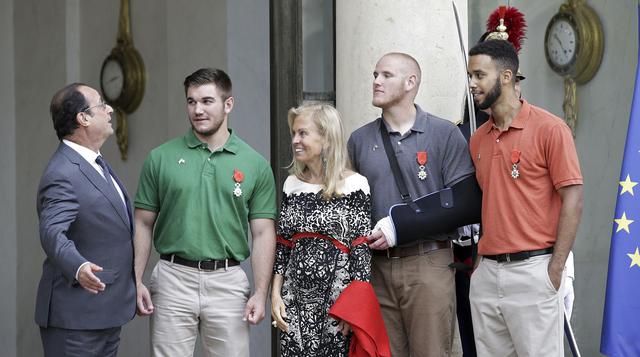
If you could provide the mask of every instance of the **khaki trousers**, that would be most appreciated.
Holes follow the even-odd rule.
[[[455,293],[454,270],[448,266],[453,261],[452,248],[434,250],[423,255],[392,259],[380,256],[374,256],[372,267],[372,282],[381,307],[383,317],[390,341],[392,357],[430,357],[451,356],[455,311]]]
[[[470,301],[477,353],[478,357],[489,356],[514,356],[523,357],[540,356],[551,357],[564,355],[563,336],[564,309],[562,296],[555,290],[548,276],[548,266],[551,254],[531,258],[521,261],[500,263],[483,257],[471,278],[470,289]],[[563,277],[560,290],[565,282]]]
[[[151,332],[152,356],[172,357],[193,356],[196,339],[199,332],[202,341],[204,354],[209,357],[249,357],[249,324],[242,320],[244,310],[250,290],[249,282],[245,273],[240,266],[219,269],[215,271],[204,271],[163,260],[159,260],[152,273],[150,287],[151,296],[155,309],[151,317]]]

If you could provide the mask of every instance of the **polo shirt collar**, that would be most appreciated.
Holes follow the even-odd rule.
[[[509,128],[523,129],[528,118],[530,113],[531,108],[528,102],[524,99],[520,99],[522,105],[520,110],[512,122],[510,123]],[[487,132],[491,132],[491,131],[495,126],[493,115],[491,115],[489,120],[491,121],[487,127]]]
[[[416,119],[412,128],[410,129],[413,131],[423,133],[426,131],[427,127],[427,118],[428,116],[427,112],[423,111],[419,105],[415,104],[414,104],[416,108]]]
[[[413,126],[410,129],[410,131],[424,133],[427,127],[427,120],[428,114],[419,107],[421,106],[414,104],[416,111],[416,115]],[[380,118],[382,120],[389,133],[393,132],[387,122]]]
[[[238,150],[238,138],[235,133],[231,128],[228,128],[230,135],[226,143],[222,146],[221,150],[225,150],[235,154]],[[191,128],[187,132],[184,137],[185,142],[188,147],[193,149],[194,148],[200,147],[207,144],[199,140]]]

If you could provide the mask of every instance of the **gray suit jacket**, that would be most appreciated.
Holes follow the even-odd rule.
[[[37,295],[35,318],[36,323],[44,328],[50,326],[68,329],[100,329],[121,326],[134,317],[136,306],[136,294],[133,267],[133,218],[130,201],[123,184],[113,175],[123,192],[127,203],[126,211],[119,196],[108,185],[106,180],[78,153],[61,142],[45,170],[40,182],[37,199],[37,210],[39,215],[41,244],[46,254]],[[101,266],[104,270],[96,274],[106,286],[105,290],[95,295],[88,292],[75,281],[75,275],[78,268],[86,260]]]

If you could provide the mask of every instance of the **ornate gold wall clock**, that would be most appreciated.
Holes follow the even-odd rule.
[[[103,62],[100,77],[101,89],[106,101],[113,107],[117,117],[117,127],[116,131],[117,141],[122,160],[126,160],[128,145],[128,132],[126,115],[135,111],[139,105],[144,95],[146,76],[143,60],[138,51],[134,48],[131,33],[131,26],[129,0],[121,0],[118,28],[117,44]]]
[[[567,2],[561,5],[558,12],[552,17],[547,26],[545,37],[545,54],[547,62],[552,69],[564,78],[564,88],[565,94],[563,104],[566,122],[571,128],[575,137],[575,130],[578,114],[576,85],[586,83],[591,80],[598,70],[602,61],[604,46],[604,38],[600,19],[593,9],[587,5],[585,0],[567,0]]]

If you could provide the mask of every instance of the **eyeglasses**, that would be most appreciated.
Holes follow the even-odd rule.
[[[102,110],[106,110],[106,108],[108,104],[101,100],[98,104],[85,108],[87,109],[82,110],[82,112],[86,112],[94,108],[99,108]]]

